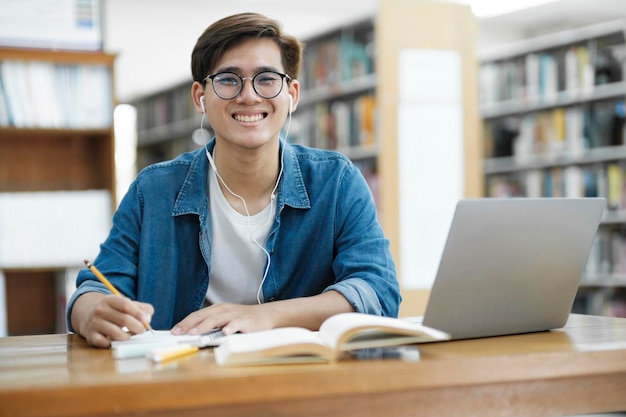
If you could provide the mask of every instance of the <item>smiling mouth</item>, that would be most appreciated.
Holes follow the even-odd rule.
[[[248,115],[241,115],[237,114],[233,115],[233,119],[234,119],[240,122],[256,122],[261,120],[267,117],[267,113],[260,113],[262,114]]]

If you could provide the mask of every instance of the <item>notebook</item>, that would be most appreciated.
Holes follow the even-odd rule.
[[[421,321],[424,325],[448,332],[453,340],[543,331],[563,327],[571,311],[576,294],[606,203],[603,198],[486,198],[460,200],[457,205],[424,315]]]
[[[155,349],[169,347],[179,345],[188,345],[200,348],[207,347],[214,347],[219,345],[225,336],[220,329],[215,329],[206,333],[198,335],[183,335],[175,336],[168,330],[157,330],[153,332],[147,331],[143,333],[131,336],[128,340],[118,341],[112,341],[111,346],[113,357],[117,359],[126,359],[146,356],[150,352]]]

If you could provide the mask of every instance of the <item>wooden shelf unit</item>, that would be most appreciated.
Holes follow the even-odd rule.
[[[8,110],[0,120],[0,196],[6,207],[12,207],[11,201],[27,195],[44,195],[60,198],[44,203],[39,209],[43,215],[69,192],[79,198],[95,190],[107,193],[110,207],[93,207],[102,214],[104,226],[111,220],[107,217],[115,206],[115,145],[113,123],[114,95],[113,88],[115,55],[97,52],[61,51],[30,49],[0,48],[0,77],[4,94],[0,98]],[[67,265],[53,260],[44,265],[0,256],[0,280],[5,286],[5,300],[0,300],[0,306],[6,313],[6,329],[10,335],[65,332],[63,317],[66,287],[65,270],[78,268],[83,258]],[[19,122],[16,117],[17,107],[31,109],[45,102],[44,111],[56,112],[59,118],[50,124],[36,115],[27,115],[30,122]],[[40,220],[29,221],[22,212],[0,213],[0,222],[22,222],[21,229],[25,235],[36,235],[37,231],[31,230]],[[42,230],[41,239],[35,246],[46,248],[64,246],[64,239],[73,239],[72,229],[49,236],[48,230]],[[0,234],[0,250],[16,244],[30,245],[18,236],[9,236]],[[43,64],[45,81],[54,85],[38,82],[39,75],[29,72],[29,64]],[[73,217],[80,219],[80,212],[59,214],[66,220]],[[83,107],[85,119],[78,118],[72,109]],[[17,73],[3,70],[5,65],[12,65],[21,70]],[[83,229],[90,230],[92,225],[77,221]],[[18,85],[27,85],[28,89],[16,90]],[[23,247],[21,252],[27,252],[29,248]],[[12,96],[7,92],[14,87]],[[67,107],[69,101],[75,107]]]

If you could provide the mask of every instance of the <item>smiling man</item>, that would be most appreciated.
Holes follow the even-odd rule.
[[[125,340],[133,333],[143,333],[148,322],[156,329],[171,329],[174,334],[199,334],[218,327],[226,334],[298,325],[315,331],[327,317],[349,311],[396,317],[401,298],[388,240],[384,237],[369,188],[357,167],[340,153],[289,144],[279,137],[284,124],[289,128],[291,113],[297,108],[300,96],[299,74],[302,66],[302,43],[282,31],[279,23],[260,14],[246,13],[223,18],[207,28],[197,41],[191,59],[193,81],[190,92],[197,110],[210,124],[215,134],[203,148],[148,167],[139,173],[121,203],[113,219],[113,226],[94,264],[125,297],[113,296],[87,268],[78,274],[76,291],[67,306],[68,328],[82,335],[92,346],[109,347],[111,340]]]

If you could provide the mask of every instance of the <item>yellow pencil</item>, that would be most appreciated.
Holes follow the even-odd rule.
[[[175,346],[170,346],[155,348],[148,352],[145,356],[155,362],[164,362],[179,358],[193,353],[198,352],[199,348],[197,346],[193,346],[189,344],[182,344],[182,343]]]
[[[84,260],[85,265],[89,268],[102,283],[114,294],[118,296],[123,296],[110,282],[96,267],[87,260]],[[149,323],[144,322],[144,327],[151,332],[155,333]]]

